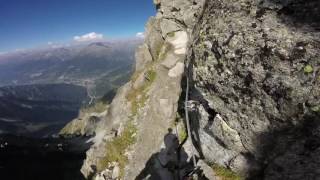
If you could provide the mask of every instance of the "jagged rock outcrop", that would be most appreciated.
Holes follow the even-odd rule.
[[[207,161],[220,164],[248,176],[259,179],[318,179],[320,174],[316,167],[320,167],[319,155],[320,151],[320,142],[319,138],[320,126],[319,120],[320,88],[319,70],[320,66],[320,12],[320,2],[315,0],[306,1],[296,0],[281,1],[265,0],[224,0],[222,1],[208,1],[202,17],[193,33],[193,42],[190,48],[188,58],[192,64],[189,77],[193,79],[192,99],[194,100],[195,107],[192,114],[194,131],[199,135],[198,147]]]
[[[100,113],[94,112],[80,112],[78,117],[70,122],[66,125],[64,127],[59,133],[61,136],[66,136],[66,137],[75,135],[80,136],[91,136],[95,135],[96,130],[98,125],[102,118],[104,118],[108,111],[107,110],[107,105],[105,111]]]
[[[134,179],[143,176],[145,171],[158,163],[151,163],[155,156],[161,156],[168,152],[164,137],[174,135],[167,132],[167,128],[174,128],[177,119],[186,115],[179,111],[184,108],[183,100],[186,87],[186,78],[190,79],[190,98],[189,103],[192,134],[192,142],[188,141],[184,148],[186,157],[192,148],[196,148],[198,157],[204,160],[199,162],[211,179],[216,178],[207,164],[216,164],[229,168],[247,178],[260,179],[313,179],[319,178],[320,128],[320,84],[319,71],[320,65],[319,2],[315,0],[304,1],[300,0],[277,1],[273,0],[224,0],[220,1],[200,0],[154,0],[157,10],[157,15],[149,20],[146,27],[145,42],[136,52],[136,71],[130,81],[119,90],[103,120],[99,122],[95,131],[96,135],[92,140],[94,144],[87,154],[87,158],[82,168],[83,175],[90,178],[99,172],[98,179],[105,172],[109,172],[108,165],[116,160],[119,164],[119,176],[125,179]],[[159,176],[163,179],[170,179],[165,170],[155,166],[155,171],[162,171]],[[184,125],[180,122],[179,127]]]
[[[188,42],[190,34],[201,13],[204,2],[203,0],[193,1],[169,1],[163,0],[155,2],[158,9],[158,14],[150,19],[146,27],[146,33],[145,43],[137,49],[136,58],[136,71],[130,82],[120,89],[110,106],[108,112],[103,121],[97,125],[96,136],[92,139],[95,143],[87,153],[87,158],[82,169],[83,174],[89,178],[98,172],[104,170],[101,166],[101,161],[108,161],[108,154],[115,139],[124,136],[121,132],[118,133],[119,128],[125,126],[129,123],[134,124],[136,130],[133,134],[135,141],[125,146],[125,152],[119,155],[124,156],[127,160],[125,165],[120,163],[121,173],[124,179],[134,179],[145,168],[145,164],[152,155],[160,151],[163,144],[163,138],[167,133],[167,129],[173,126],[176,118],[178,103],[181,92],[181,81],[184,70],[184,63],[186,55]],[[125,134],[126,130],[121,131]]]

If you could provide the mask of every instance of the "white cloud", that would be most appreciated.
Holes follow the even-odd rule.
[[[145,37],[144,32],[138,32],[137,34],[136,32],[136,37],[140,38],[144,38]]]
[[[76,41],[81,42],[89,41],[98,40],[102,40],[103,38],[103,34],[100,34],[93,32],[79,36],[74,36],[74,38],[72,38]]]
[[[49,41],[48,43],[47,41],[47,45],[52,48],[60,48],[64,46],[63,44],[59,43],[57,43]]]
[[[16,51],[14,52],[25,52],[27,50],[23,48],[19,48],[14,50]]]
[[[65,46],[61,44],[60,44],[54,44],[50,47],[55,48],[60,48]]]

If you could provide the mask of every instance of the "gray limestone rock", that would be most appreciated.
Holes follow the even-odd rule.
[[[93,140],[94,144],[88,152],[82,170],[87,177],[91,174],[97,174],[94,168],[108,151],[105,142],[113,137],[112,130],[117,129],[130,120],[135,122],[137,130],[135,134],[136,142],[126,150],[128,162],[124,170],[124,179],[134,179],[139,175],[144,176],[144,170],[154,169],[158,177],[169,177],[168,170],[159,163],[150,163],[161,150],[168,128],[172,128],[177,117],[177,113],[184,117],[185,75],[190,81],[190,104],[191,133],[187,150],[196,149],[196,155],[205,160],[199,162],[210,178],[213,177],[206,163],[215,163],[239,173],[245,177],[256,179],[315,179],[319,177],[320,158],[319,124],[320,114],[320,21],[319,14],[320,4],[318,0],[305,1],[301,0],[226,0],[222,1],[198,0],[154,0],[157,10],[156,16],[151,18],[147,24],[145,42],[137,51],[136,76],[119,90],[107,113],[96,127],[96,136]],[[151,80],[144,77],[146,72],[153,72],[155,77]],[[130,101],[127,95],[132,95],[136,101]]]
[[[162,32],[160,24],[160,20],[154,17],[151,17],[148,22],[146,26],[146,31],[145,44],[148,48],[150,52],[153,59],[153,61],[157,60],[164,42],[164,40],[162,36]],[[143,67],[142,65],[141,67]]]
[[[162,19],[160,23],[160,24],[162,31],[162,36],[165,37],[170,33],[174,33],[174,32],[182,30],[182,29],[181,25],[180,25],[174,21],[172,20],[166,19]]]
[[[136,61],[136,65],[135,70],[137,71],[141,71],[148,63],[152,62],[153,59],[152,58],[150,50],[146,44],[144,44],[140,46],[136,51],[135,57]]]
[[[318,169],[314,167],[320,163],[317,157],[320,141],[315,139],[316,135],[306,136],[306,132],[311,131],[310,127],[306,124],[320,119],[317,107],[320,102],[320,83],[319,79],[320,57],[320,50],[319,13],[315,13],[320,7],[319,1],[313,0],[306,2],[299,0],[278,1],[230,0],[223,1],[208,1],[201,20],[196,26],[193,33],[193,42],[189,50],[188,60],[193,64],[189,71],[189,77],[193,80],[192,99],[199,104],[193,112],[193,118],[194,124],[200,124],[193,129],[198,135],[198,148],[207,160],[230,168],[235,171],[254,178],[263,179],[298,179],[307,174],[307,178],[315,180],[318,175]],[[301,144],[311,141],[314,146],[314,150],[307,149]],[[307,157],[299,154],[303,151],[311,156]],[[299,162],[309,165],[296,165]],[[302,21],[302,17],[307,18],[306,22]],[[293,143],[291,139],[295,139],[298,143]],[[314,128],[320,127],[316,122]],[[218,113],[221,118],[215,118]]]

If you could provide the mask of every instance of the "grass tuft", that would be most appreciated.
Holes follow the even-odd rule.
[[[211,166],[214,171],[218,177],[219,176],[221,179],[222,180],[244,180],[244,178],[243,178],[239,175],[227,168],[226,168],[215,164]]]
[[[174,37],[175,36],[175,32],[169,32],[167,35],[170,37]]]
[[[155,58],[154,56],[155,60],[156,61],[157,61],[161,52],[161,51],[163,47],[163,43],[159,43],[155,48]]]
[[[162,46],[164,46],[162,50],[159,55],[158,59],[159,61],[163,61],[167,56],[168,52],[174,48],[172,45],[173,44],[167,43],[166,43]]]
[[[142,86],[141,86],[138,88],[134,88],[126,95],[127,100],[131,102],[131,110],[133,115],[136,115],[141,107],[143,107],[148,98],[148,96],[146,93],[146,92],[156,78],[156,72],[153,70],[148,70],[145,74],[145,81]]]
[[[318,105],[313,107],[310,109],[314,112],[320,112],[320,105]]]
[[[179,133],[179,140],[182,141],[186,138],[187,138],[187,133],[185,129],[186,128],[180,128]]]
[[[97,167],[98,171],[100,172],[107,168],[109,163],[116,162],[120,163],[119,164],[120,172],[120,176],[123,177],[124,173],[124,169],[125,167],[128,162],[128,158],[125,154],[126,150],[130,147],[129,146],[134,144],[137,138],[133,135],[135,134],[137,130],[135,126],[131,120],[125,127],[124,130],[121,135],[118,136],[114,138],[110,141],[106,143],[106,146],[107,152],[105,156],[100,162]]]

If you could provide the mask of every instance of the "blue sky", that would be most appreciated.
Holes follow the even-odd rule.
[[[42,46],[48,43],[63,43],[78,40],[86,40],[92,38],[118,38],[135,36],[137,32],[144,32],[144,26],[148,18],[155,14],[155,9],[151,0],[0,0],[0,52],[12,51],[18,49],[23,49]]]

